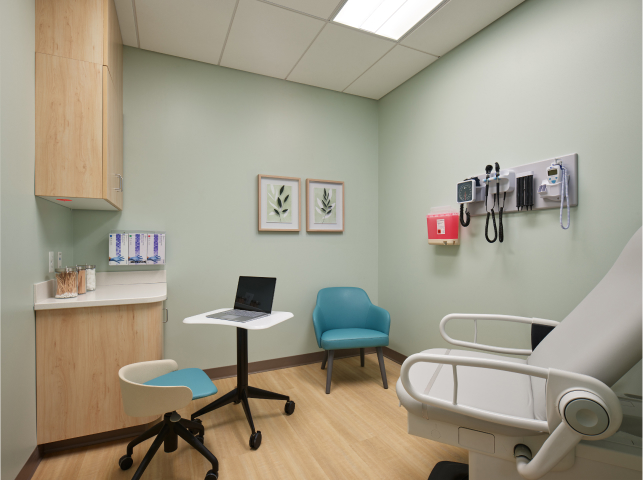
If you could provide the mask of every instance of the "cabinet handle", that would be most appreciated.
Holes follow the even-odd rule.
[[[115,176],[119,177],[119,186],[118,188],[114,188],[114,190],[121,192],[123,192],[123,176],[119,174],[115,174]]]
[[[164,321],[162,322],[164,323],[168,323],[169,319],[169,311],[166,307],[165,311],[166,315],[164,316],[166,317]]]

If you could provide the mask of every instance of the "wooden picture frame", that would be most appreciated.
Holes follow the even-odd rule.
[[[314,179],[306,179],[306,232],[312,232],[331,233],[344,232],[345,224],[345,190],[343,181],[338,181]],[[325,188],[324,194],[328,191],[328,197],[324,198],[316,198],[315,189]],[[315,214],[320,215],[325,214],[325,209],[329,206],[334,207],[331,214],[324,216],[321,222],[316,218]],[[334,223],[322,223],[327,219],[334,220]],[[333,192],[335,192],[335,198],[333,198]],[[342,188],[332,188],[340,186]]]
[[[292,177],[265,175],[259,174],[258,179],[258,232],[299,232],[301,228],[301,179],[297,177]],[[284,187],[281,194],[275,191],[274,186]]]

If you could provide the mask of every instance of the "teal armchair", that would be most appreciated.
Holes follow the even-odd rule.
[[[389,344],[390,316],[387,311],[373,304],[364,290],[352,287],[336,287],[319,290],[316,306],[313,312],[313,322],[318,346],[327,351],[322,364],[322,370],[328,363],[326,393],[330,392],[334,354],[334,350],[360,348],[361,366],[364,367],[364,348],[376,347],[384,389],[388,388],[382,348]]]

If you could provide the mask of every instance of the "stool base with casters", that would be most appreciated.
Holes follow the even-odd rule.
[[[252,431],[249,441],[249,445],[251,449],[255,450],[260,447],[262,438],[261,432],[255,429],[249,403],[249,399],[253,398],[256,399],[279,400],[286,402],[284,410],[287,415],[294,413],[295,407],[295,402],[290,400],[289,396],[284,395],[264,390],[254,387],[248,385],[248,330],[241,328],[237,328],[237,387],[225,395],[219,398],[191,415],[192,421],[207,413],[222,407],[231,403],[237,404],[241,403],[247,420]]]
[[[134,447],[143,442],[155,436],[155,440],[141,462],[132,479],[139,480],[152,459],[162,444],[166,453],[175,452],[178,447],[178,436],[183,439],[211,463],[212,469],[207,472],[204,480],[218,480],[218,459],[203,445],[204,439],[204,428],[200,421],[192,421],[182,418],[175,412],[165,414],[163,420],[132,441],[127,446],[127,453],[119,459],[119,465],[122,470],[128,470],[133,464],[132,456]]]

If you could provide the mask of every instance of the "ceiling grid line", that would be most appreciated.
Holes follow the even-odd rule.
[[[346,91],[351,86],[364,75],[389,53],[398,45],[396,44],[395,44],[379,58],[370,66],[356,78],[348,85],[342,90],[342,93]]]
[[[232,27],[240,0],[236,0],[235,6],[233,12],[230,22],[223,45],[217,64],[218,65],[220,65],[227,45],[228,40]]]
[[[284,80],[288,80],[289,75],[290,76],[301,60],[306,54],[310,48],[314,43],[322,32],[325,29],[329,22],[327,20],[325,23],[303,53],[299,58],[295,64],[288,73],[284,79]]]
[[[399,45],[405,47],[403,48],[408,48],[419,52],[422,53],[433,56],[437,58],[441,58],[441,56],[436,54],[424,51],[417,48],[406,45],[401,45],[401,44]]]
[[[328,22],[329,19],[321,17],[305,12],[288,7],[284,5],[280,5],[267,0],[256,0],[265,4],[278,8],[289,11],[316,19],[321,21]]]

